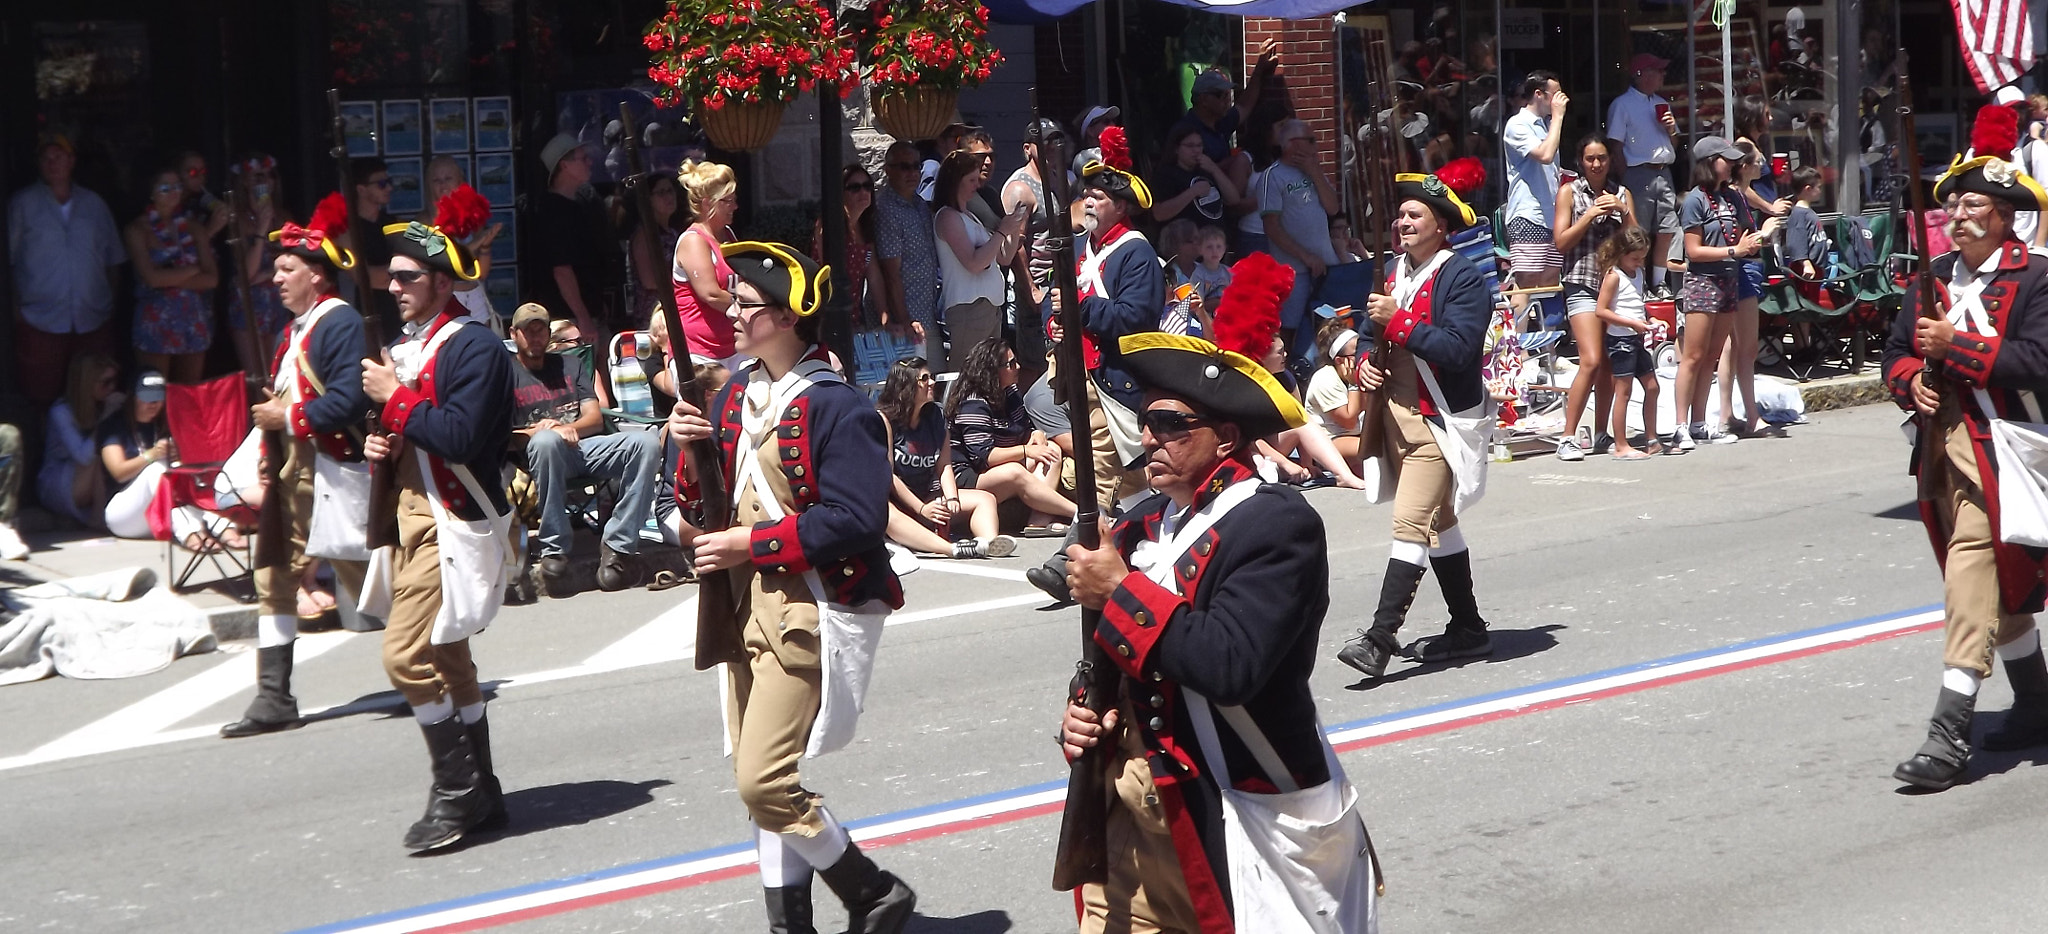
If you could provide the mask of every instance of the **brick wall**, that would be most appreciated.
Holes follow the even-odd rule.
[[[1248,69],[1256,62],[1260,47],[1269,37],[1279,40],[1282,72],[1297,116],[1308,123],[1319,142],[1324,170],[1334,179],[1338,171],[1336,146],[1341,134],[1337,121],[1334,60],[1334,23],[1330,17],[1300,20],[1251,17],[1244,20],[1244,60]]]

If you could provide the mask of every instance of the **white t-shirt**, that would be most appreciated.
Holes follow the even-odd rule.
[[[1610,272],[1618,281],[1612,309],[1617,315],[1632,321],[1646,322],[1648,318],[1644,302],[1643,275],[1641,268],[1635,274],[1625,274],[1617,268]],[[1606,333],[1610,336],[1626,336],[1639,333],[1634,329],[1608,323]]]
[[[1347,402],[1349,388],[1333,366],[1325,365],[1315,371],[1308,384],[1304,397],[1304,406],[1322,428],[1334,437],[1359,435],[1362,420],[1355,422],[1352,428],[1344,428],[1329,417],[1328,412],[1344,406]]]

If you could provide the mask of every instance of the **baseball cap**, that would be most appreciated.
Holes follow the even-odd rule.
[[[528,302],[520,305],[515,311],[511,320],[511,330],[517,331],[532,323],[538,322],[545,324],[551,320],[551,316],[548,310],[540,304]]]
[[[1737,146],[1722,137],[1709,135],[1698,139],[1691,148],[1691,153],[1694,160],[1701,160],[1716,157],[1724,158],[1737,162],[1745,161],[1747,157]]]
[[[1024,135],[1024,141],[1034,143],[1041,143],[1051,138],[1066,137],[1066,131],[1057,121],[1050,118],[1042,118],[1027,126]]]
[[[1668,60],[1654,54],[1645,52],[1636,54],[1630,61],[1629,69],[1632,75],[1639,75],[1650,71],[1663,70],[1670,64]]]
[[[2025,100],[2025,95],[2020,89],[2013,85],[2007,85],[2000,88],[1995,92],[1994,99],[1996,104],[2008,106],[2019,104]]]
[[[134,388],[134,395],[138,402],[163,402],[166,397],[166,380],[160,372],[153,370],[145,370],[137,377]]]
[[[1200,95],[1220,91],[1229,91],[1234,88],[1234,84],[1230,78],[1222,73],[1213,69],[1204,72],[1197,77],[1193,83],[1191,95]]]
[[[542,149],[540,158],[549,175],[553,175],[562,160],[583,144],[576,137],[566,133],[559,133],[548,141]]]
[[[1120,117],[1120,108],[1113,106],[1103,106],[1099,105],[1091,107],[1085,111],[1082,118],[1077,125],[1084,134],[1091,124],[1104,120],[1113,121]]]

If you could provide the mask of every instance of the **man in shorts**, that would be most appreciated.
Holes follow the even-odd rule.
[[[1656,93],[1664,84],[1668,61],[1650,53],[1639,53],[1630,62],[1631,85],[1609,105],[1606,135],[1622,144],[1617,156],[1626,167],[1621,179],[1633,198],[1637,223],[1654,236],[1650,263],[1645,266],[1653,298],[1667,300],[1672,297],[1663,279],[1680,229],[1675,191],[1671,174],[1677,125],[1668,101]]]
[[[1558,162],[1567,98],[1555,73],[1536,69],[1523,80],[1522,93],[1529,103],[1508,119],[1502,133],[1509,188],[1505,212],[1506,234],[1516,290],[1557,287],[1564,261],[1554,242],[1552,227],[1559,176]],[[1529,295],[1513,295],[1511,302],[1518,312],[1527,305]]]

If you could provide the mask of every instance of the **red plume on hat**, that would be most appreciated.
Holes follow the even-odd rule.
[[[462,184],[436,203],[436,226],[455,239],[465,240],[483,227],[490,217],[491,206],[476,190],[467,184]]]
[[[347,233],[349,228],[346,204],[340,192],[331,192],[317,204],[306,226],[307,229],[321,233],[325,237],[331,239],[337,238]]]
[[[1987,104],[1982,107],[1976,115],[1971,134],[1971,151],[1976,156],[1991,156],[2008,160],[2018,144],[2018,115],[2013,108],[1997,104]]]
[[[1232,266],[1232,284],[1226,288],[1213,315],[1215,330],[1214,342],[1219,349],[1231,351],[1256,362],[1265,357],[1280,326],[1280,307],[1295,285],[1295,271],[1263,252],[1254,252]]]
[[[1476,157],[1468,156],[1450,161],[1438,169],[1435,173],[1439,180],[1458,194],[1460,198],[1469,202],[1484,183],[1486,176],[1485,165]]]
[[[1103,164],[1121,171],[1130,172],[1132,165],[1125,128],[1113,125],[1104,129],[1100,135],[1099,140]]]

